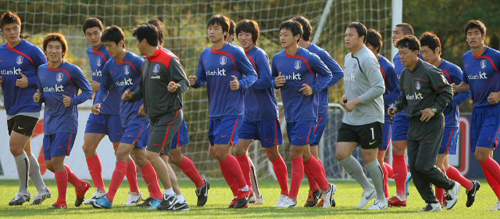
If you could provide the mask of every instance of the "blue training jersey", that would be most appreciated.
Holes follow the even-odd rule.
[[[78,119],[77,105],[82,103],[90,99],[92,95],[92,91],[89,83],[85,76],[79,67],[64,61],[59,67],[55,68],[50,67],[48,63],[40,66],[38,71],[39,83],[39,87],[42,94],[42,99],[45,103],[44,118],[44,132],[46,136],[60,132],[71,133],[77,133]],[[70,107],[64,107],[63,95],[67,96],[71,98],[71,103]],[[83,91],[79,94],[78,94],[79,90]]]
[[[400,79],[402,74],[405,67],[402,64],[401,57],[400,59],[400,54],[399,52],[394,56],[393,60],[394,66],[395,73],[396,72],[398,84],[400,84]],[[406,110],[402,110],[397,113],[397,114],[401,116],[406,116]]]
[[[485,52],[480,56],[474,56],[471,51],[466,52],[463,57],[464,74],[463,80],[470,85],[470,89],[475,108],[476,107],[492,106],[487,100],[491,92],[496,92],[500,91],[500,52],[487,46]]]
[[[468,92],[456,93],[454,94],[452,102],[449,103],[443,112],[445,116],[445,128],[452,128],[459,127],[459,105],[468,99],[471,95],[470,91],[466,91]],[[460,68],[454,64],[443,59],[439,67],[438,67],[443,73],[449,84],[453,84],[453,83],[457,84],[457,85],[461,83],[463,78],[463,74]]]
[[[102,45],[96,51],[93,46],[89,46],[87,53],[89,58],[90,66],[92,74],[92,80],[101,83],[102,77],[102,72],[106,63],[110,58],[110,56],[104,45],[100,44]],[[101,114],[110,115],[119,115],[119,110],[120,112],[119,106],[121,100],[121,96],[118,89],[114,85],[109,89],[109,93],[106,99],[101,106]],[[98,94],[95,92],[94,101],[95,105],[95,96]]]
[[[197,80],[193,87],[195,88],[203,86],[207,84],[207,92],[209,104],[209,114],[210,118],[215,118],[225,116],[243,116],[244,112],[244,90],[250,87],[257,80],[257,75],[252,65],[243,51],[239,46],[227,43],[222,49],[216,50],[212,47],[207,48],[201,53],[197,73]],[[240,89],[235,91],[230,89],[230,82],[233,80],[232,75],[236,76],[240,84]]]
[[[1,85],[4,98],[4,104],[7,116],[13,116],[20,113],[41,112],[41,104],[33,101],[33,95],[36,93],[38,84],[38,76],[37,72],[40,65],[45,64],[47,61],[45,56],[41,49],[23,39],[22,39],[20,43],[13,48],[6,43],[0,46],[0,75],[4,81]],[[20,88],[16,86],[16,80],[21,78],[21,72],[28,78],[28,87],[24,88]]]
[[[251,62],[257,74],[258,78],[252,86],[245,90],[244,102],[245,106],[245,114],[244,112],[245,119],[252,121],[257,121],[278,118],[278,111],[277,98],[275,94],[275,90],[272,84],[272,78],[270,65],[268,56],[265,51],[255,45],[254,47],[245,53]]]
[[[325,64],[328,67],[332,74],[332,79],[324,89],[319,92],[319,99],[318,114],[328,114],[328,88],[332,87],[339,81],[343,78],[344,74],[342,68],[338,64],[328,53],[328,52],[321,48],[315,44],[312,44],[306,49],[317,55]]]
[[[286,78],[286,83],[280,88],[285,111],[285,117],[287,122],[296,122],[302,120],[316,120],[318,114],[319,100],[318,96],[320,91],[324,89],[332,79],[332,73],[321,59],[313,53],[300,47],[295,55],[290,55],[284,50],[274,55],[272,63],[272,74],[274,78],[278,76],[280,72]],[[308,84],[313,89],[313,95],[309,96],[305,96],[302,92],[299,92],[303,84]],[[273,86],[275,86],[275,80],[273,80]]]
[[[388,108],[393,106],[400,93],[399,80],[397,75],[393,64],[383,56],[379,54],[378,60],[380,65],[380,69],[384,79],[385,87],[385,92],[383,96],[384,102],[385,121],[389,121],[391,119],[387,112]]]
[[[118,62],[115,58],[111,58],[105,65],[103,71],[100,89],[95,99],[95,103],[102,103],[106,100],[109,89],[114,85],[118,88],[120,96],[128,89],[133,92],[138,88],[141,78],[141,67],[144,61],[142,58],[128,51],[127,51],[125,56],[123,62]],[[123,127],[125,127],[130,123],[145,123],[149,121],[147,117],[138,115],[138,111],[143,102],[142,98],[141,100],[135,102],[131,102],[120,100],[120,116]]]

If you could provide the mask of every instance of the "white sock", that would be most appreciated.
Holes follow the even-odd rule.
[[[239,189],[242,191],[249,191],[249,188],[247,184],[243,189]]]
[[[181,203],[182,204],[186,202],[186,201],[182,194],[178,194],[180,195],[176,195],[176,197],[178,201],[178,203]]]
[[[170,196],[175,196],[175,194],[173,190],[173,188],[169,188],[171,189],[165,189],[165,190],[164,194]]]

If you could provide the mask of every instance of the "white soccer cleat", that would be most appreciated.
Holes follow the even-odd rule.
[[[283,202],[287,197],[286,195],[280,195],[279,199],[276,204],[275,206],[277,207],[281,207],[281,206]]]
[[[333,207],[335,206],[335,202],[334,195],[336,193],[337,189],[336,185],[332,184],[329,184],[329,190],[325,192],[323,192],[323,198],[324,202],[323,204],[323,208],[328,208]]]
[[[500,200],[497,204],[496,202],[496,205],[491,209],[488,211],[500,211]]]
[[[45,188],[45,190],[41,192],[37,193],[32,202],[31,205],[38,205],[42,203],[42,202],[48,198],[51,198],[51,193],[49,189],[47,188]]]
[[[387,200],[375,200],[371,207],[367,210],[387,210],[388,208],[388,204]]]
[[[447,210],[451,210],[455,205],[457,203],[459,194],[461,187],[461,185],[457,182],[455,182],[455,184],[453,188],[447,191],[449,200],[448,198],[446,201],[446,208]]]
[[[297,201],[290,198],[291,197],[286,197],[282,202],[280,206],[276,206],[278,207],[287,208],[291,208],[296,207],[297,203]]]
[[[140,193],[133,192],[129,192],[129,198],[126,203],[127,206],[134,206],[138,204],[142,199],[142,193],[138,192]]]
[[[89,205],[87,204],[91,204],[98,200],[100,198],[106,195],[106,192],[98,189],[96,189],[96,191],[92,196],[90,199],[84,201],[84,204]]]
[[[368,205],[369,202],[376,197],[376,191],[373,187],[372,189],[365,191],[362,194],[362,198],[360,202],[357,207],[359,209],[361,209]]]

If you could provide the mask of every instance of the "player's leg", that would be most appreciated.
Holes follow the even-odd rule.
[[[26,144],[25,149],[25,153],[28,155],[29,159],[30,168],[29,169],[29,177],[36,187],[38,192],[31,203],[31,205],[37,205],[41,204],[44,200],[51,197],[51,193],[47,186],[45,184],[42,177],[40,170],[40,166],[37,159],[31,150],[31,137]]]
[[[172,187],[174,191],[177,202],[174,206],[172,210],[180,211],[184,211],[189,210],[189,206],[186,199],[184,197],[181,192],[176,175],[170,164],[168,162],[168,156],[162,155],[161,157],[167,166],[167,170],[169,171],[170,180],[171,180]]]
[[[441,148],[440,150],[440,154],[438,154],[438,156],[437,160],[435,164],[443,173],[446,173],[445,160],[447,159],[448,155],[446,151],[443,152],[445,153],[441,153]],[[442,188],[435,187],[435,193],[436,197],[441,205],[441,206],[445,206],[445,201],[446,199],[445,194],[445,190]]]
[[[237,159],[241,169],[246,183],[251,189],[252,187],[251,172],[251,168],[250,159],[247,154],[248,149],[250,145],[253,141],[253,138],[249,138],[246,136],[242,135],[242,132],[246,132],[247,129],[244,122],[240,133],[238,143],[234,148],[234,154],[236,158]]]
[[[305,157],[309,157],[309,153],[310,154],[315,157],[318,161],[321,167],[323,173],[326,179],[326,172],[322,163],[319,156],[319,151],[318,146],[320,142],[327,124],[328,124],[328,114],[318,114],[318,122],[316,123],[311,137],[310,144],[307,150],[306,149]],[[318,206],[323,206],[323,199],[320,200],[322,194],[319,187],[318,183],[314,180],[311,173],[306,168],[305,173],[308,178],[309,186],[309,191],[308,198],[304,206],[307,207],[311,207],[316,206],[316,203],[318,203]]]
[[[105,134],[101,133],[88,133],[89,127],[89,121],[87,124],[86,132],[84,138],[83,151],[84,151],[88,167],[90,174],[96,190],[92,197],[84,202],[85,204],[89,204],[94,201],[106,194],[106,187],[103,180],[102,175],[102,164],[99,156],[97,153],[97,148],[101,140],[104,138]]]
[[[409,120],[404,116],[396,116],[392,129],[392,139],[393,147],[392,151],[393,157],[393,166],[394,178],[396,186],[396,196],[391,197],[388,202],[390,206],[395,206],[406,207],[406,192],[407,194],[406,182],[408,175],[408,171],[406,157],[406,152],[408,144],[406,138],[409,126]]]
[[[386,199],[390,198],[389,197],[389,189],[388,184],[389,174],[388,165],[389,167],[391,166],[384,162],[386,154],[386,153],[391,141],[392,129],[392,123],[386,121],[384,124],[382,136],[382,143],[380,147],[377,155],[377,159],[381,167],[384,174],[384,190]]]

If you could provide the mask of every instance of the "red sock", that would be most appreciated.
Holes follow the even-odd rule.
[[[155,199],[163,200],[163,195],[160,188],[158,178],[156,172],[150,162],[142,167],[141,168],[142,176],[148,186],[148,189],[152,198],[157,198]]]
[[[96,188],[102,191],[106,191],[106,189],[102,176],[102,165],[100,159],[98,155],[93,156],[95,157],[87,158],[87,160],[86,158],[89,170],[89,171],[93,181]]]
[[[128,161],[126,176],[130,187],[130,191],[133,192],[139,193],[140,191],[138,186],[137,173],[136,165],[133,159],[130,159],[129,163]]]
[[[66,195],[68,183],[68,176],[67,171],[60,171],[55,173],[55,177],[58,189],[58,196],[57,203],[60,204],[66,204]]]
[[[229,186],[234,196],[237,196],[238,192],[238,186],[235,179],[234,178],[224,166],[220,163],[220,167],[225,180]]]
[[[128,164],[126,161],[118,161],[117,160],[115,169],[112,178],[107,196],[110,202],[112,203],[116,194],[116,193],[122,182],[125,176],[127,170]]]
[[[310,159],[309,160],[304,162],[304,169],[308,169],[308,171],[312,174],[313,178],[317,183],[322,191],[325,191],[329,190],[330,186],[328,181],[325,176],[323,172],[320,164],[317,159],[313,156],[312,155]]]
[[[455,167],[451,166],[449,166],[448,171],[447,169],[446,175],[451,179],[460,183],[465,189],[469,190],[473,188],[473,183],[462,175]]]
[[[236,158],[230,154],[227,155],[226,159],[221,162],[220,163],[225,166],[227,170],[233,177],[235,179],[239,189],[244,189],[247,185],[243,175],[239,164]]]
[[[297,197],[300,187],[304,174],[304,167],[303,158],[301,157],[299,158],[292,158],[292,176],[290,189],[289,193],[289,197],[297,201]]]
[[[272,161],[271,161],[273,165],[273,169],[275,173],[277,179],[281,189],[281,194],[284,195],[288,196],[288,176],[287,167],[282,157],[280,155],[278,158]]]
[[[483,172],[488,183],[494,192],[497,197],[498,201],[500,201],[500,185],[494,178],[487,170],[483,168]]]
[[[314,180],[313,176],[307,168],[304,168],[304,172],[308,179],[309,185],[309,189],[312,191],[319,191],[320,189],[318,183]]]
[[[405,157],[405,155],[394,155],[393,166],[394,178],[396,182],[396,184],[397,194],[401,197],[406,197],[406,180],[408,173]]]
[[[387,163],[385,162],[384,161],[383,165],[387,170],[388,175],[389,176],[387,177],[392,179],[393,177],[394,172],[393,171],[393,167]]]
[[[238,162],[245,180],[246,184],[251,188],[252,188],[251,171],[251,167],[248,156],[246,154],[242,156],[237,156],[236,158]]]
[[[443,204],[445,199],[445,190],[442,188],[435,187],[435,193],[436,197],[441,204]],[[444,173],[446,171],[443,169],[440,170]]]
[[[324,167],[324,165],[321,160],[322,159],[320,159],[316,157],[317,160],[321,166],[323,174],[324,174],[324,175],[326,179],[326,171]]]
[[[83,181],[80,179],[72,172],[70,167],[66,164],[64,164],[65,167],[67,172],[68,180],[75,188],[79,188],[84,185],[84,181]]]
[[[196,167],[192,161],[192,160],[185,156],[183,156],[183,158],[181,162],[178,166],[194,183],[197,188],[203,187],[205,184],[205,182],[199,173]]]
[[[389,198],[389,194],[388,181],[388,171],[386,167],[386,165],[382,164],[381,166],[384,176],[384,189],[385,197],[388,198]]]

